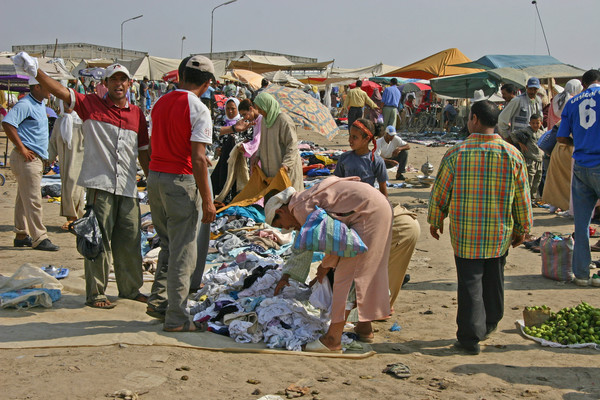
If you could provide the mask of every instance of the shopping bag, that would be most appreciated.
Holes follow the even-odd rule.
[[[104,251],[102,239],[102,234],[96,217],[92,205],[87,205],[85,208],[86,212],[83,217],[69,224],[69,231],[76,235],[77,251],[87,259],[93,261],[100,254]]]
[[[327,276],[325,276],[322,283],[318,282],[318,279],[312,287],[312,291],[310,296],[309,301],[314,307],[328,312],[331,310],[332,298],[332,289],[331,285]]]
[[[545,232],[540,239],[540,247],[542,262],[542,276],[559,281],[571,281],[574,277],[572,271],[572,258],[574,241],[571,235],[566,235],[554,234],[550,232]]]
[[[294,245],[294,249],[305,251],[317,251],[337,255],[341,257],[353,257],[359,254],[365,253],[368,249],[356,231],[346,225],[342,222],[332,217],[322,208],[317,207],[308,217],[297,236]]]

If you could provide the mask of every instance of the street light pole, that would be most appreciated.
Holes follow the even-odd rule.
[[[139,15],[139,16],[134,17],[126,20],[121,23],[121,59],[123,59],[123,27],[124,23],[143,17],[143,15]]]
[[[184,35],[181,40],[181,49],[180,58],[183,59],[183,45],[184,41],[186,38]]]
[[[211,15],[211,33],[210,37],[211,41],[210,46],[210,58],[212,61],[213,47],[213,27],[214,15],[214,11],[218,8],[235,2],[238,0],[231,0],[217,6],[212,10]]]
[[[533,0],[531,3],[535,6],[538,17],[541,27],[544,38],[548,53],[549,57],[551,55],[548,43],[545,32],[541,17],[539,11],[536,0]]]

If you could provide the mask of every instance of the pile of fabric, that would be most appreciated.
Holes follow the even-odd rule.
[[[282,275],[281,268],[285,259],[289,256],[295,236],[294,232],[284,233],[263,223],[264,214],[260,206],[252,205],[247,207],[233,206],[218,214],[216,221],[211,224],[211,239],[207,261],[217,264],[203,274],[203,286],[195,296],[196,300],[188,303],[190,314],[194,316],[194,321],[206,323],[210,331],[229,336],[238,342],[244,343],[264,341],[268,347],[300,351],[302,345],[317,339],[327,330],[329,322],[328,311],[316,308],[310,300],[314,292],[318,296],[319,290],[314,291],[304,284],[293,283],[284,289],[281,295],[274,297],[274,289]]]
[[[305,285],[293,282],[290,287],[285,288],[280,296],[273,297],[274,289],[282,274],[281,270],[282,260],[261,257],[252,252],[240,253],[235,261],[216,267],[205,273],[203,280],[204,286],[198,293],[197,303],[190,302],[190,314],[194,316],[194,321],[207,322],[210,331],[229,336],[241,343],[256,343],[262,341],[270,348],[284,348],[288,350],[300,351],[302,345],[315,340],[327,331],[329,320],[327,311],[317,309],[310,301],[312,290]]]

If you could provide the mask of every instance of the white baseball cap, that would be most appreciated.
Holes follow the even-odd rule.
[[[131,79],[131,75],[126,67],[120,64],[116,63],[109,66],[106,69],[104,77],[109,78],[115,74],[120,72],[125,74],[128,78],[129,79]]]
[[[390,125],[386,127],[386,133],[391,136],[395,136],[397,132],[396,131],[395,127],[392,125]]]

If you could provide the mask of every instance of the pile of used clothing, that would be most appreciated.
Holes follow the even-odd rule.
[[[316,308],[310,301],[313,290],[303,283],[291,282],[279,296],[274,296],[274,289],[282,275],[281,269],[285,258],[289,256],[295,236],[294,232],[285,233],[264,223],[264,212],[259,205],[245,207],[233,206],[218,214],[216,221],[211,224],[211,239],[207,261],[217,264],[203,274],[203,286],[188,304],[190,314],[194,316],[194,321],[207,323],[209,331],[229,336],[238,342],[245,343],[264,341],[268,347],[300,351],[302,345],[317,339],[327,330],[329,322],[328,311]]]
[[[337,151],[329,150],[323,147],[319,147],[312,142],[303,141],[298,145],[303,163],[303,174],[305,175],[304,184],[306,188],[310,187],[321,180],[331,175],[335,169],[339,157],[344,151]]]

